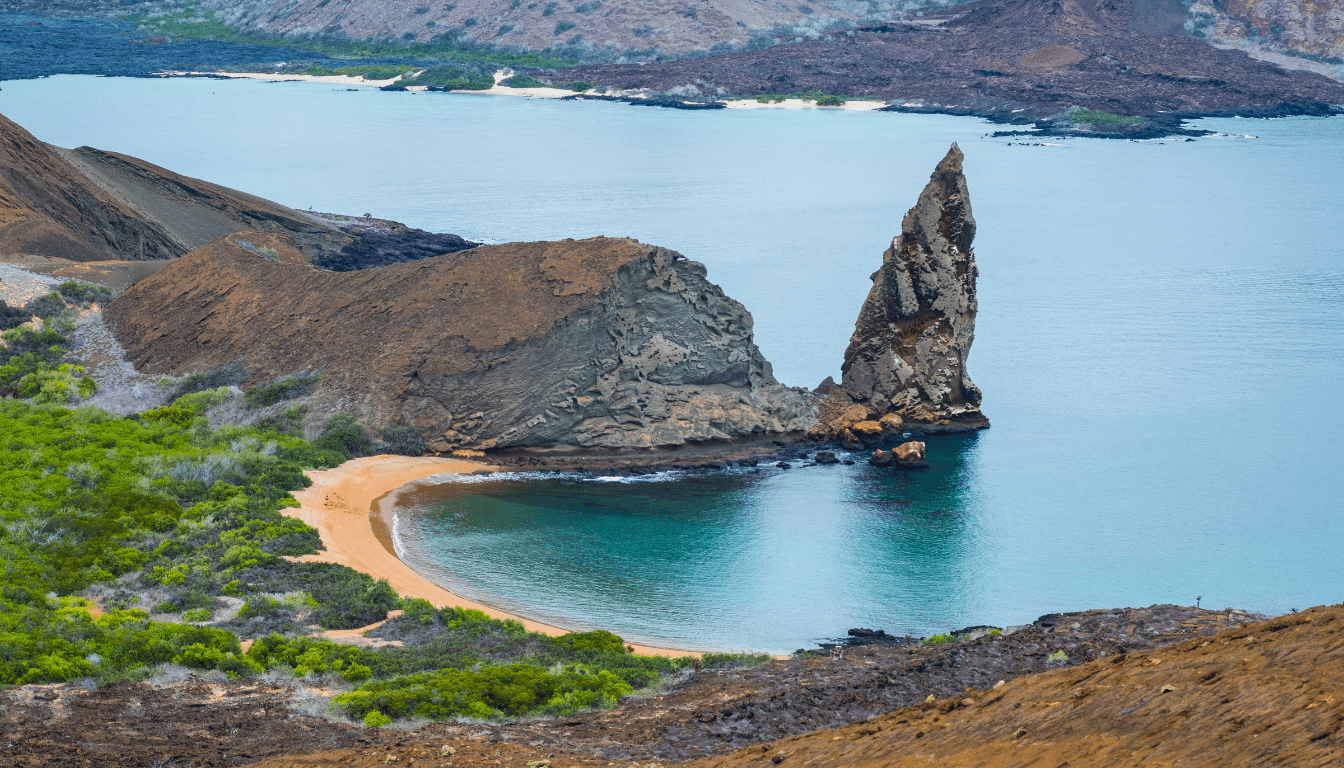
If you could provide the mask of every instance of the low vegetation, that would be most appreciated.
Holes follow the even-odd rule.
[[[521,66],[553,69],[574,65],[577,61],[544,54],[506,50],[482,44],[461,36],[460,30],[448,30],[423,43],[412,40],[351,40],[340,35],[304,37],[284,37],[237,29],[219,20],[215,9],[199,9],[192,3],[185,3],[168,13],[130,17],[143,34],[180,40],[204,39],[303,51],[335,59],[396,59],[426,62],[442,61],[487,63],[496,66]]]
[[[1097,110],[1085,109],[1075,107],[1062,115],[1062,121],[1078,125],[1091,125],[1094,129],[1117,128],[1137,125],[1144,122],[1144,118],[1140,116],[1125,116]]]
[[[814,103],[818,106],[841,106],[847,101],[844,97],[826,94],[818,89],[805,92],[796,92],[788,94],[764,94],[756,96],[756,101],[760,103],[782,103],[786,100],[801,100],[808,103]]]
[[[432,90],[487,90],[493,87],[495,83],[493,75],[487,72],[475,72],[461,67],[450,65],[441,65],[427,68],[415,75],[404,77],[387,88],[405,89],[410,86],[427,86]]]
[[[0,402],[0,686],[88,679],[98,683],[146,677],[161,663],[222,672],[234,678],[278,671],[300,677],[335,675],[349,690],[333,699],[333,710],[372,726],[405,717],[502,719],[524,716],[558,716],[589,708],[609,708],[634,691],[649,688],[692,666],[743,666],[769,660],[759,656],[712,655],[700,660],[634,656],[612,632],[595,631],[552,638],[471,610],[435,608],[423,600],[402,600],[387,583],[343,566],[284,559],[321,550],[318,532],[280,510],[297,504],[290,492],[310,485],[303,469],[331,467],[374,450],[374,441],[352,417],[332,418],[311,443],[296,436],[305,417],[299,407],[251,427],[212,426],[206,415],[229,403],[272,404],[317,380],[299,375],[239,393],[235,385],[187,392],[165,406],[121,418],[97,409],[15,399]],[[352,629],[382,621],[397,607],[405,612],[370,633],[403,645],[361,649],[308,636],[322,629]],[[64,335],[23,325],[3,350],[12,358]],[[226,370],[203,375],[185,387],[236,374]],[[257,638],[245,654],[239,637]]]

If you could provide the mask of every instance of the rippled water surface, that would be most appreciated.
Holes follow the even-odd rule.
[[[1021,623],[1049,611],[1173,601],[1275,612],[1344,599],[1342,486],[1344,407],[1344,119],[1204,120],[1221,135],[1188,142],[1056,141],[1054,146],[1012,146],[974,119],[865,113],[761,111],[701,113],[465,95],[411,95],[303,84],[61,77],[2,84],[0,111],[48,142],[115,150],[299,207],[386,216],[418,226],[498,241],[625,234],[672,248],[708,265],[710,278],[754,312],[758,341],[782,382],[810,386],[838,372],[842,352],[882,251],[950,142],[962,146],[976,219],[981,308],[970,368],[994,428],[977,435],[931,439],[929,472],[898,473],[854,465],[624,483],[564,479],[474,484],[402,511],[398,529],[410,560],[457,589],[564,625],[606,627],[633,638],[697,647],[784,650],[861,625],[922,634],[974,623]]]

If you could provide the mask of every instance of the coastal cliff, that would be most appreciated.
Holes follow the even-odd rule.
[[[809,394],[779,385],[754,343],[751,314],[707,280],[705,267],[664,248],[613,238],[495,245],[377,269],[340,273],[275,262],[237,244],[242,234],[221,239],[180,259],[130,289],[106,308],[105,316],[139,371],[156,374],[183,374],[244,362],[253,385],[305,371],[322,374],[313,402],[333,412],[351,411],[372,427],[411,426],[423,434],[429,450],[526,448],[551,451],[647,449],[805,431],[815,419]]]
[[[962,165],[963,153],[953,144],[916,202],[903,219],[900,233],[885,252],[845,354],[840,386],[829,379],[818,389],[827,399],[813,436],[824,439],[838,437],[853,443],[857,424],[877,422],[860,433],[880,425],[890,432],[903,425],[923,432],[964,431],[989,427],[979,408],[982,393],[969,377],[966,364],[973,338],[977,310],[976,283],[978,272],[972,246],[976,228]]]

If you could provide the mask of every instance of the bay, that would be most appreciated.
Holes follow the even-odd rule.
[[[1048,611],[1170,602],[1277,612],[1344,599],[1340,382],[1344,369],[1344,123],[1337,119],[1204,120],[1219,135],[1192,141],[1055,140],[1038,147],[986,136],[994,127],[976,119],[813,110],[679,112],[605,103],[563,103],[482,95],[400,94],[311,84],[65,77],[3,83],[0,111],[48,142],[113,150],[301,208],[376,215],[492,242],[622,234],[669,247],[707,265],[710,278],[753,311],[759,344],[783,383],[810,386],[836,375],[871,273],[937,161],[955,140],[963,150],[976,219],[981,309],[969,367],[994,427],[975,436],[930,439],[934,468],[920,475],[879,472],[860,465],[629,484],[560,480],[490,484],[445,502],[441,511],[404,514],[403,541],[454,586],[535,616],[612,629],[628,637],[700,648],[783,650],[860,625],[923,635],[973,623],[1020,624]]]

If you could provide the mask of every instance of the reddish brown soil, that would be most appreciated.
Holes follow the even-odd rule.
[[[927,766],[1113,766],[1344,766],[1344,608],[1334,606],[1293,614],[1201,640],[1191,640],[1156,651],[1100,659],[1082,667],[1021,679],[994,690],[980,690],[904,709],[834,731],[822,731],[744,750],[696,764],[705,768],[745,766]]]

